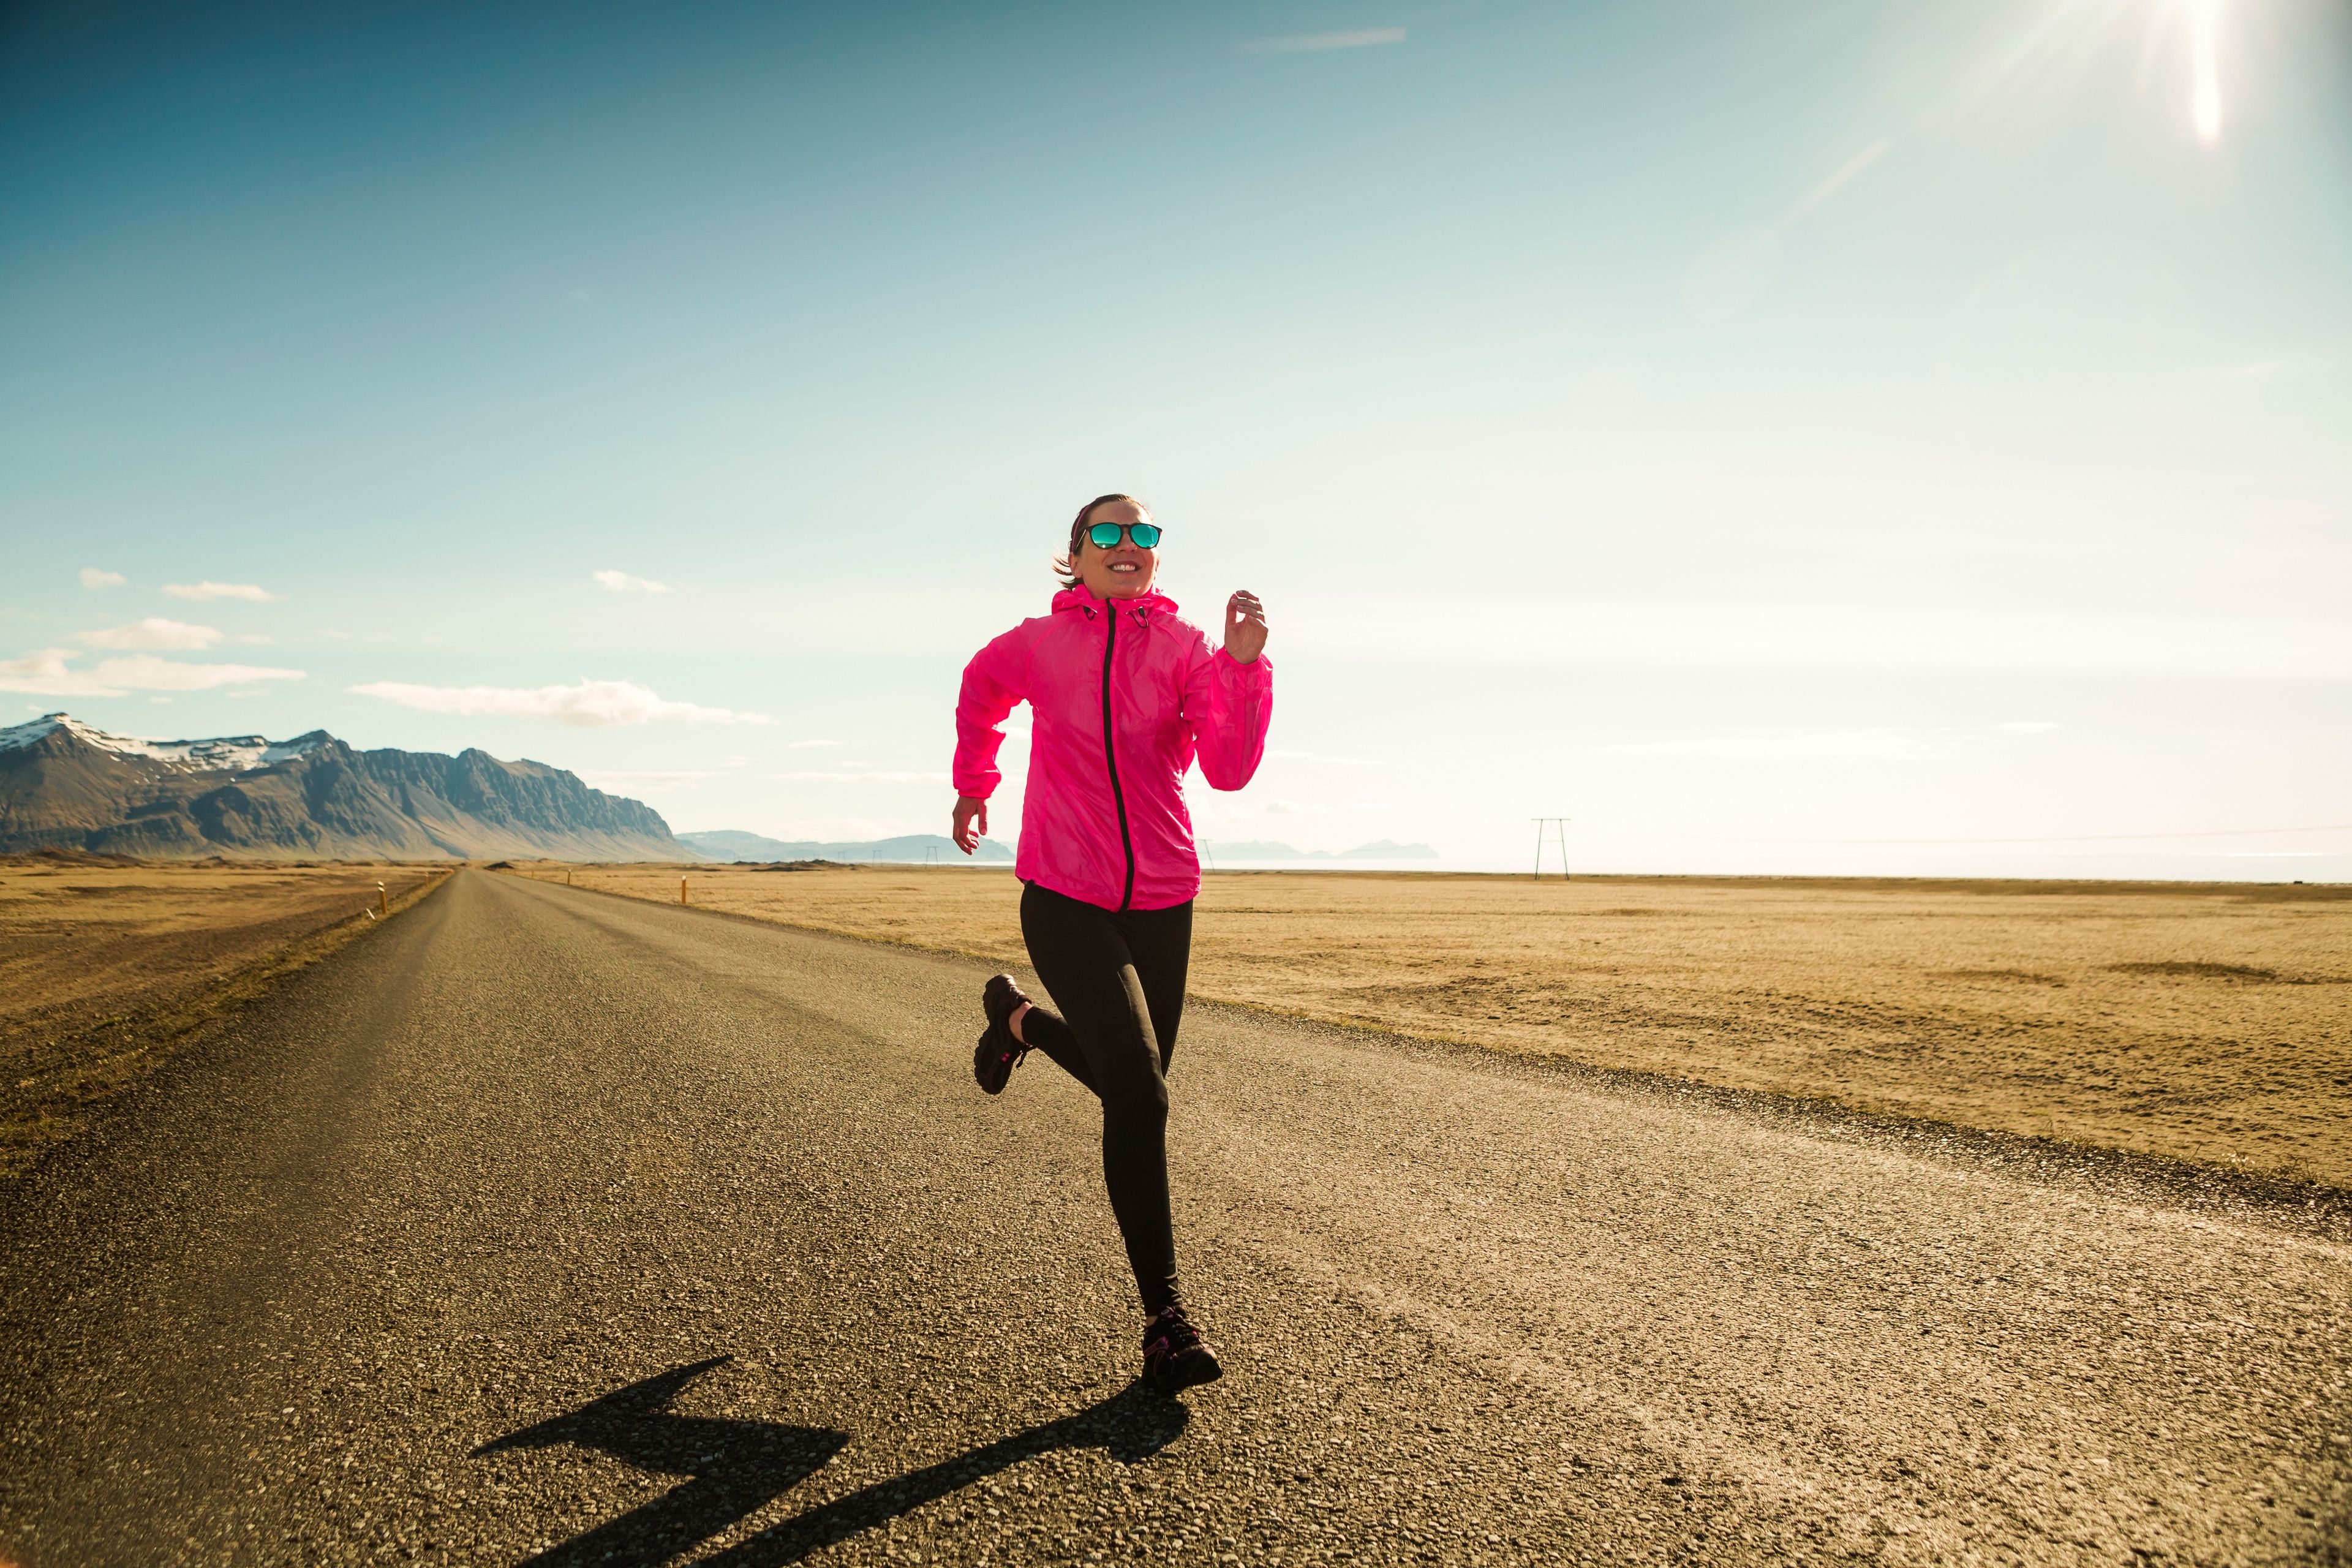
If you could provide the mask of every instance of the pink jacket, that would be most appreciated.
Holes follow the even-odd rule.
[[[1020,879],[1108,910],[1155,910],[1181,904],[1198,894],[1201,873],[1181,781],[1196,758],[1211,787],[1234,791],[1247,784],[1261,759],[1271,715],[1272,673],[1265,657],[1244,665],[1211,647],[1201,629],[1177,616],[1177,604],[1155,593],[1108,602],[1077,586],[1055,594],[1050,616],[1029,619],[988,643],[965,668],[959,702],[952,779],[959,795],[985,800],[1001,780],[995,763],[1005,719],[1016,702],[1030,701],[1034,715],[1032,752],[1015,868]]]

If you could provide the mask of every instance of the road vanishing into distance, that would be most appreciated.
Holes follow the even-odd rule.
[[[1170,1403],[1136,1385],[1138,1311],[1100,1184],[1094,1104],[1040,1057],[992,1100],[969,1077],[982,964],[472,871],[248,1008],[0,1199],[0,1561],[22,1564],[409,1561],[499,1563],[2345,1563],[2352,1547],[2352,1257],[2338,1214],[2198,1196],[2116,1160],[2033,1155],[2032,1146],[1196,1005],[1172,1073],[1171,1161],[1187,1286],[1229,1375]]]

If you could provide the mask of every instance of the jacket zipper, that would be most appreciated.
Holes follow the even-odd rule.
[[[1115,647],[1118,614],[1115,605],[1106,605],[1108,620],[1102,678],[1102,704],[1104,743],[1107,766],[1118,823],[1125,860],[1125,882],[1118,909],[1126,911],[1131,900],[1135,876],[1135,858],[1129,822],[1119,784],[1116,760],[1112,701],[1112,658]]]

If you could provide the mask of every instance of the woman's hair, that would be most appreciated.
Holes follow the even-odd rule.
[[[1131,503],[1148,518],[1150,514],[1150,507],[1139,498],[1124,493],[1113,492],[1096,497],[1080,508],[1071,526],[1067,554],[1054,558],[1054,568],[1064,587],[1076,587],[1080,581],[1076,564],[1085,538],[1088,520],[1093,510],[1107,503],[1123,501]]]

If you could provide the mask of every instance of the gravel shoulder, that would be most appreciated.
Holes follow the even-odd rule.
[[[375,926],[374,910],[395,915],[448,876],[448,867],[342,863],[258,864],[145,863],[56,851],[0,857],[0,1182],[25,1169],[100,1112],[107,1102],[189,1039],[286,973],[315,961]]]
[[[2352,1250],[2296,1210],[2189,1208],[2130,1180],[2037,1174],[1977,1150],[1849,1135],[1714,1100],[1210,1005],[1188,1018],[1172,1084],[1179,1238],[1191,1289],[1232,1373],[1177,1405],[1132,1386],[1136,1312],[1099,1186],[1091,1103],[1036,1058],[992,1101],[968,1081],[978,963],[467,871],[380,934],[287,980],[0,1197],[0,1556],[29,1563],[435,1561],[1456,1562],[2315,1563],[2352,1556]]]

